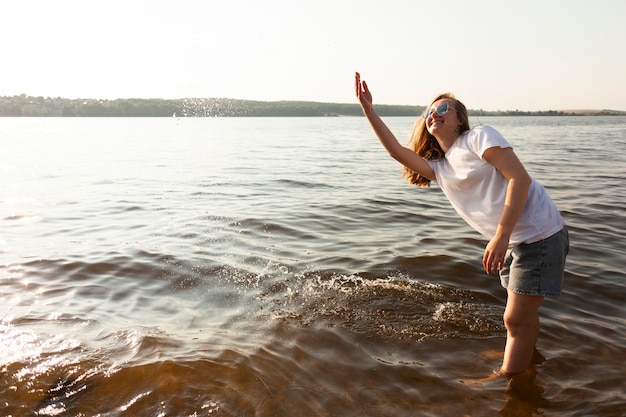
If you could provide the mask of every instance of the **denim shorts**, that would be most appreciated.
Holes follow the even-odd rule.
[[[558,296],[561,292],[563,281],[565,261],[569,248],[569,239],[566,227],[550,237],[530,244],[520,244],[510,249],[507,253],[503,267],[500,273],[501,283],[504,288],[515,293],[525,295],[550,296]]]

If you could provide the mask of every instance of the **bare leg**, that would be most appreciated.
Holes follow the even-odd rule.
[[[502,368],[503,374],[514,374],[523,372],[529,367],[535,351],[535,347],[539,334],[539,317],[538,312],[544,297],[540,296],[522,295],[514,293],[509,291],[504,316],[504,321],[507,331],[507,337]]]

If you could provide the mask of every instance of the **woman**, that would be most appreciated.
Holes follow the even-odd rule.
[[[530,365],[539,333],[539,308],[545,296],[559,296],[562,285],[565,259],[570,245],[563,219],[542,186],[530,177],[508,142],[493,128],[486,126],[469,127],[468,113],[464,105],[451,94],[442,94],[435,99],[416,123],[408,147],[403,147],[373,109],[372,96],[366,84],[356,72],[356,94],[364,113],[381,143],[392,157],[404,165],[404,174],[410,183],[419,186],[429,186],[432,180],[437,183],[458,213],[466,222],[489,240],[481,263],[488,274],[499,270],[502,284],[507,290],[507,302],[504,314],[507,336],[503,362],[500,373],[508,377],[524,372]]]

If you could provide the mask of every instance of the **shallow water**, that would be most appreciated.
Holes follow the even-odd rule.
[[[626,117],[487,117],[473,121],[493,125],[510,140],[530,173],[545,185],[569,225],[571,244],[563,296],[545,301],[541,311],[542,327],[538,350],[546,357],[530,387],[523,394],[507,392],[504,380],[482,380],[499,367],[506,333],[501,320],[506,296],[496,276],[487,276],[480,267],[485,241],[458,218],[436,186],[426,190],[409,187],[400,176],[400,167],[385,154],[363,118],[63,119],[0,119],[0,415],[23,416],[488,416],[492,415],[617,416],[626,415],[625,374],[624,200]],[[388,122],[402,140],[409,135],[413,119],[389,117]]]

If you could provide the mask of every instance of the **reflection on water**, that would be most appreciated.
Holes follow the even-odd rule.
[[[0,414],[15,416],[445,416],[626,415],[623,387],[624,364],[623,198],[620,185],[625,176],[624,156],[613,150],[626,142],[625,118],[519,118],[485,119],[508,137],[531,173],[544,183],[565,217],[572,241],[563,296],[544,302],[536,366],[511,382],[492,373],[500,366],[505,335],[502,319],[505,295],[496,276],[486,276],[479,265],[485,243],[456,216],[437,188],[418,190],[404,184],[398,167],[384,154],[361,118],[313,119],[0,119],[0,304]],[[401,118],[388,120],[400,136],[409,134],[413,120]]]
[[[523,374],[516,376],[508,381],[505,393],[506,402],[499,413],[504,416],[533,416],[535,411],[542,409],[546,409],[550,407],[550,401],[543,397],[544,389],[535,383],[536,374],[536,370],[533,368]]]

